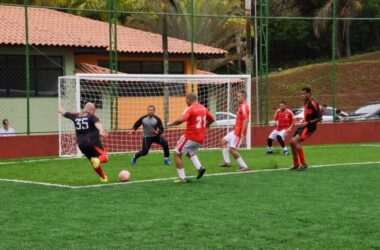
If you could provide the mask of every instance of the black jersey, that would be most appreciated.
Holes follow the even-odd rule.
[[[76,133],[78,144],[81,142],[85,141],[94,140],[98,140],[99,138],[99,132],[97,128],[95,127],[95,123],[99,122],[99,119],[94,115],[87,112],[78,113],[74,113],[66,112],[63,116],[73,121],[75,126]]]
[[[317,102],[313,99],[310,99],[304,106],[304,121],[310,122],[310,121],[321,118],[322,116],[322,114],[319,108],[319,106]],[[310,126],[312,128],[316,128],[317,124],[318,123],[314,123],[307,125]]]

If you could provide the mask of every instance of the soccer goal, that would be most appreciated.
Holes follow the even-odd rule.
[[[59,96],[58,105],[64,107],[67,112],[80,112],[88,101],[94,103],[97,109],[96,113],[104,127],[109,133],[108,137],[101,139],[108,153],[118,153],[135,151],[141,149],[142,133],[141,129],[132,135],[127,134],[136,120],[147,113],[147,105],[155,105],[156,115],[160,117],[164,124],[179,118],[187,106],[185,99],[186,93],[193,92],[197,94],[199,102],[209,109],[216,120],[207,133],[207,137],[202,149],[219,148],[220,141],[234,126],[236,114],[239,107],[235,96],[238,90],[247,90],[247,102],[251,107],[251,80],[249,75],[142,75],[120,74],[75,74],[77,75],[59,77],[58,84]],[[80,154],[77,148],[74,126],[72,122],[59,116],[59,156],[79,156]],[[173,128],[166,128],[164,135],[168,141],[171,149],[173,149],[184,130],[184,125]],[[242,148],[251,148],[250,128],[246,140]],[[162,150],[156,145],[152,145],[151,150]]]

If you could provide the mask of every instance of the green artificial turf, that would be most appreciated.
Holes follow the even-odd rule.
[[[235,175],[209,176],[213,173],[236,171],[236,164],[230,169],[220,169],[215,166],[222,161],[221,152],[215,151],[199,152],[199,158],[207,170],[205,177],[188,184],[177,184],[170,180],[156,182],[74,189],[43,186],[21,183],[0,182],[1,211],[0,216],[0,249],[380,249],[380,163],[353,165],[345,163],[380,161],[378,146],[336,145],[325,147],[305,147],[305,154],[309,165],[327,165],[341,163],[343,165],[318,168],[311,168],[304,172],[284,171],[257,172]],[[69,160],[51,160],[41,162],[24,162],[0,165],[0,179],[14,179],[70,185],[74,186],[99,184],[99,180],[85,159]],[[130,155],[113,155],[104,168],[111,182],[117,182],[117,173],[122,169],[128,169],[132,174],[132,181],[171,177],[176,177],[175,166],[164,166],[161,154],[155,153],[139,160],[137,166],[129,167]],[[251,169],[271,169],[291,166],[291,156],[265,155],[263,148],[241,152]],[[195,175],[195,170],[186,159],[185,164],[188,175]]]

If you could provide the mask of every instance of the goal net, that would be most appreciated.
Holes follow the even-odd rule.
[[[237,91],[246,89],[248,96],[247,101],[250,107],[251,95],[250,77],[245,75],[140,75],[118,74],[79,74],[75,75],[59,77],[58,83],[59,97],[59,105],[69,112],[80,112],[88,101],[96,105],[96,114],[103,126],[109,133],[102,141],[108,153],[115,153],[128,152],[140,150],[142,142],[142,129],[129,136],[128,132],[140,117],[147,114],[148,105],[155,105],[156,115],[160,117],[166,127],[167,122],[172,121],[180,117],[186,107],[185,94],[192,91],[197,94],[199,102],[209,109],[216,121],[208,130],[203,149],[218,148],[221,140],[234,126],[237,111],[239,107],[236,98]],[[72,121],[59,116],[59,156],[81,156],[76,144],[75,128]],[[164,137],[168,140],[170,148],[174,149],[177,141],[184,132],[185,123],[177,127],[165,128]],[[241,148],[250,148],[251,144],[250,128],[247,137]],[[152,144],[151,150],[162,150],[158,145]]]

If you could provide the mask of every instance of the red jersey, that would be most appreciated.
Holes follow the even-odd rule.
[[[247,132],[247,128],[245,131],[242,131],[243,127],[243,121],[247,119],[249,119],[250,110],[248,105],[245,101],[243,104],[241,104],[237,113],[236,121],[235,126],[234,132],[235,136],[239,136],[242,135],[246,136]]]
[[[186,121],[186,129],[184,134],[185,138],[201,144],[204,142],[206,135],[206,125],[207,121],[214,121],[214,118],[204,106],[198,103],[193,103],[192,105],[185,109],[181,117]]]
[[[294,120],[294,116],[291,110],[287,109],[285,111],[281,111],[279,108],[275,113],[274,120],[277,121],[277,130],[280,131],[286,129],[287,129],[290,127]]]

